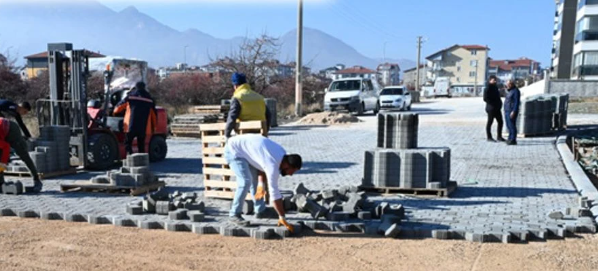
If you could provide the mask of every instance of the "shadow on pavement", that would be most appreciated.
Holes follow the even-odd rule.
[[[337,173],[339,168],[340,169],[348,168],[357,164],[356,163],[350,162],[304,162],[301,170],[296,173],[299,174],[305,174],[324,173],[328,174]]]
[[[577,194],[578,192],[574,189],[543,188],[514,187],[486,187],[464,186],[459,186],[450,196],[451,199],[478,198],[490,197],[491,198],[499,198],[503,197],[508,198],[516,198],[539,197],[545,194]]]

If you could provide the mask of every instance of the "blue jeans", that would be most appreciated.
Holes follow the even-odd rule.
[[[509,132],[508,141],[516,141],[517,135],[517,129],[516,124],[517,116],[514,116],[516,117],[512,119],[510,116],[510,112],[505,112],[505,120],[507,128]]]
[[[225,146],[224,156],[230,168],[235,174],[237,183],[237,187],[230,211],[228,216],[233,216],[240,215],[242,212],[243,205],[248,192],[251,192],[251,194],[254,199],[254,209],[256,213],[263,212],[266,208],[264,200],[255,201],[255,195],[258,182],[258,170],[249,164],[246,159],[234,157],[231,152],[228,146]]]

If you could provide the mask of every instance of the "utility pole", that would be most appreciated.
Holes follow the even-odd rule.
[[[475,68],[474,85],[474,95],[477,96],[478,96],[477,85],[478,71],[478,67],[479,65],[478,60],[475,60]]]
[[[422,39],[423,37],[422,36],[418,36],[417,39],[417,45],[418,51],[417,49],[416,74],[416,83],[415,90],[419,92],[420,90],[420,65],[421,51],[422,43],[423,43]]]
[[[297,117],[302,116],[302,46],[303,34],[302,36],[303,28],[303,0],[298,0],[298,19],[297,24],[298,22],[297,33],[297,46],[296,69],[296,81],[295,104],[295,113]]]
[[[186,50],[188,46],[189,45],[185,45],[184,48],[184,58],[183,69],[186,73],[187,64],[186,57]]]

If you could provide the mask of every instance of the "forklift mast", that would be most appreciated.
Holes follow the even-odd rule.
[[[87,80],[89,73],[89,58],[86,50],[73,50],[72,44],[68,43],[53,43],[48,45],[49,84],[50,90],[49,99],[42,99],[37,101],[37,111],[39,126],[45,126],[56,125],[69,126],[71,131],[71,138],[70,142],[71,154],[78,158],[77,166],[87,167],[87,139],[88,135],[87,126],[88,122],[87,107]]]

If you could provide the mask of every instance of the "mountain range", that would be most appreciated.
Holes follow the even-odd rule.
[[[189,65],[202,65],[219,56],[226,56],[237,49],[246,37],[234,37],[227,39],[220,39],[195,29],[180,31],[174,29],[139,11],[133,6],[117,12],[96,1],[65,1],[49,3],[41,1],[34,3],[0,3],[0,50],[22,57],[46,50],[47,43],[56,42],[70,42],[77,48],[82,48],[108,55],[144,59],[153,67],[172,66],[176,63],[184,62],[184,54]],[[359,65],[374,69],[382,61],[365,56],[341,40],[319,30],[305,27],[304,31],[303,60],[306,65],[316,70],[342,63],[348,66]],[[295,61],[296,28],[279,37],[280,48],[279,60],[283,62]],[[385,61],[398,63],[403,70],[416,66],[413,61],[406,59],[389,59]]]

